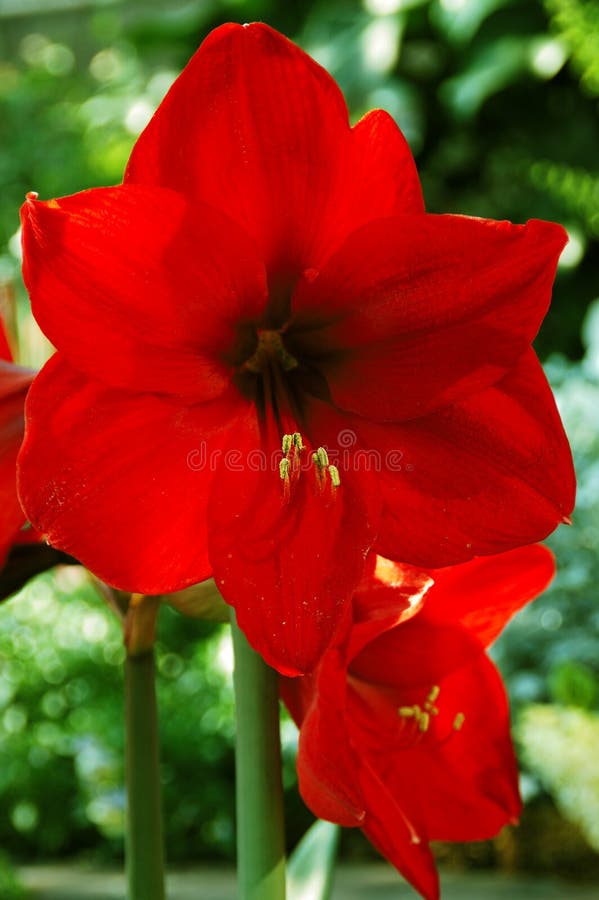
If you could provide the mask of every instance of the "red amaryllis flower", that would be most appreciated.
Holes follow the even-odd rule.
[[[354,597],[353,618],[344,636],[325,653],[317,671],[303,678],[281,679],[281,693],[301,732],[297,766],[302,797],[316,815],[347,826],[358,826],[427,900],[435,900],[439,896],[438,879],[428,840],[466,841],[489,838],[518,817],[521,805],[518,790],[517,766],[510,738],[508,708],[501,677],[484,651],[514,613],[544,589],[554,573],[553,557],[539,544],[432,573],[435,586],[427,573],[377,558],[377,564]]]
[[[406,142],[389,115],[375,110],[350,129],[345,103],[333,80],[297,47],[263,24],[222,26],[207,37],[132,150],[123,185],[40,203],[32,194],[23,208],[24,275],[36,317],[57,350],[29,394],[27,435],[21,459],[20,492],[26,511],[51,544],[70,552],[112,586],[147,593],[169,592],[213,575],[252,644],[283,673],[310,671],[328,644],[360,577],[368,548],[411,562],[438,566],[532,542],[548,534],[573,506],[573,477],[569,449],[547,384],[529,345],[548,306],[555,266],[566,237],[561,226],[535,220],[524,226],[461,217],[425,215],[416,170]]]

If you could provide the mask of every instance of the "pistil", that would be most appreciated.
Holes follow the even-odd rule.
[[[299,366],[298,362],[285,348],[280,330],[257,329],[257,345],[253,355],[242,365],[244,370],[258,374],[264,372],[266,368],[273,364],[277,365],[285,372],[291,371]]]

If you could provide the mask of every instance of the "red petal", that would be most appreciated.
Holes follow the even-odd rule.
[[[365,577],[353,597],[353,624],[347,658],[352,659],[370,642],[383,633],[410,619],[424,608],[428,608],[428,594],[434,583],[430,574],[410,566],[400,564],[377,556],[375,565],[366,579]]]
[[[354,230],[360,224],[389,215],[411,215],[424,213],[424,201],[416,167],[408,143],[392,117],[386,111],[376,109],[366,114],[352,129],[355,148],[355,168],[353,172],[355,180],[364,179],[360,191],[365,213],[355,219]]]
[[[540,545],[533,545],[490,557],[477,559],[463,564],[431,572],[435,582],[434,587],[428,592],[426,600],[418,620],[438,626],[460,624],[485,647],[492,643],[515,613],[545,590],[555,575],[555,564],[553,555],[547,548]]]
[[[417,170],[407,141],[392,118],[384,110],[373,110],[364,116],[351,130],[350,150],[347,156],[338,160],[336,178],[331,180],[328,204],[319,223],[318,242],[306,260],[307,266],[314,268],[330,257],[350,234],[368,222],[394,215],[414,215],[424,213],[424,204]]]
[[[363,758],[359,773],[359,784],[366,798],[367,808],[363,831],[376,848],[391,862],[414,888],[427,900],[438,900],[440,895],[438,878],[433,857],[425,839],[420,838],[407,818],[402,796],[390,789],[389,783],[381,779],[379,774],[368,759]]]
[[[126,173],[126,181],[167,185],[221,209],[248,231],[255,239],[274,280],[296,277],[306,267],[317,266],[352,230],[372,218],[403,211],[420,211],[422,203],[411,155],[397,128],[384,116],[366,119],[350,132],[345,101],[332,78],[296,46],[269,27],[260,23],[243,26],[228,24],[212,32],[179,77],[134,148]]]
[[[2,318],[0,316],[0,360],[12,362],[13,358],[9,343],[5,324]]]
[[[25,397],[35,373],[1,360],[0,365],[0,565],[12,543],[16,542],[26,521],[25,515],[17,498],[16,483],[16,459],[23,438],[24,424],[24,409]]]
[[[197,402],[217,396],[227,388],[231,367],[231,358],[242,324],[261,317],[266,299],[265,274],[246,235],[222,214],[199,205],[189,206],[183,197],[167,190],[134,186],[96,189],[45,203],[28,200],[23,209],[24,277],[31,297],[34,314],[48,337],[78,369],[111,385],[188,397]]]
[[[300,793],[305,803],[316,816],[347,827],[361,825],[364,819],[364,804],[358,785],[358,771],[361,763],[351,747],[345,722],[347,683],[347,671],[337,649],[325,654],[318,676],[312,675],[291,679],[281,679],[281,693],[300,730],[297,764]]]
[[[496,382],[518,359],[532,342],[549,305],[556,264],[567,238],[563,227],[535,220],[523,226],[464,217],[427,215],[416,217],[407,216],[373,222],[352,235],[316,278],[302,280],[292,298],[296,317],[293,327],[294,353],[321,354],[320,368],[327,378],[335,404],[373,419],[395,421],[420,416]]]
[[[56,353],[37,378],[28,395],[26,436],[19,462],[19,487],[21,500],[32,524],[56,547],[70,553],[106,582],[124,590],[153,594],[173,591],[211,576],[207,553],[206,507],[209,488],[214,475],[214,459],[240,417],[247,415],[245,403],[231,394],[221,400],[186,408],[150,395],[134,395],[85,379]]]
[[[358,417],[336,416],[331,409],[325,419],[318,406],[314,405],[314,426],[329,435],[329,447],[351,437],[354,445],[347,451],[346,469],[367,467],[376,470],[384,501],[383,517],[374,549],[384,557],[398,559],[426,568],[453,564],[480,555],[490,555],[543,539],[573,510],[575,483],[570,451],[549,386],[532,350],[503,381],[469,399],[424,418],[400,425],[376,424]]]
[[[356,734],[355,724],[351,718],[352,710],[347,708],[347,669],[342,657],[336,649],[326,653],[317,679],[313,676],[281,680],[282,695],[301,730],[297,763],[300,792],[305,803],[315,815],[347,827],[362,825],[364,832],[372,842],[424,896],[433,900],[438,897],[438,881],[433,860],[426,842],[422,843],[406,816],[401,804],[401,795],[392,794],[379,779],[358,738],[355,744]],[[377,720],[373,716],[372,727],[376,730]]]
[[[308,446],[302,453],[302,470],[286,498],[284,483],[279,475],[280,437],[259,433],[257,426],[253,434],[241,435],[237,442],[238,457],[228,466],[225,458],[215,479],[210,506],[210,555],[217,584],[226,601],[235,607],[239,624],[254,648],[281,674],[294,675],[312,671],[330,642],[363,572],[365,556],[376,532],[366,483],[359,492],[355,479],[334,488],[326,471],[321,486]]]

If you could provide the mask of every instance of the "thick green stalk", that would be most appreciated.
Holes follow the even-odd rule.
[[[285,900],[285,853],[278,689],[278,676],[249,645],[243,632],[238,628],[233,610],[231,620],[235,665],[234,680],[237,722],[236,733],[237,858],[238,862],[238,900]]]
[[[128,900],[165,900],[164,877],[164,858],[160,784],[158,722],[155,683],[154,653],[151,649],[137,655],[128,655],[126,661],[126,731],[127,753],[127,830],[126,847],[128,890]]]

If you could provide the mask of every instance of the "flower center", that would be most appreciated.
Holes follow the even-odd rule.
[[[257,345],[255,351],[251,357],[244,362],[243,369],[250,372],[258,374],[263,372],[274,363],[286,372],[290,371],[298,367],[298,361],[285,349],[280,330],[257,329]]]
[[[428,732],[431,725],[431,719],[439,715],[439,708],[436,704],[440,694],[440,689],[439,685],[433,685],[423,704],[416,704],[409,706],[400,706],[397,712],[404,730],[404,736],[410,744],[417,742]],[[445,743],[453,734],[461,729],[466,718],[462,712],[458,712],[454,718],[451,730],[445,737],[435,742],[439,745]]]
[[[269,323],[265,323],[266,328],[250,324],[238,334],[234,352],[225,362],[233,365],[233,382],[242,395],[255,403],[259,418],[264,421],[272,415],[280,433],[293,429],[292,421],[301,427],[305,422],[305,406],[309,397],[314,397],[325,402],[331,402],[328,385],[318,363],[295,340],[293,322],[288,318],[280,327],[274,327]]]

